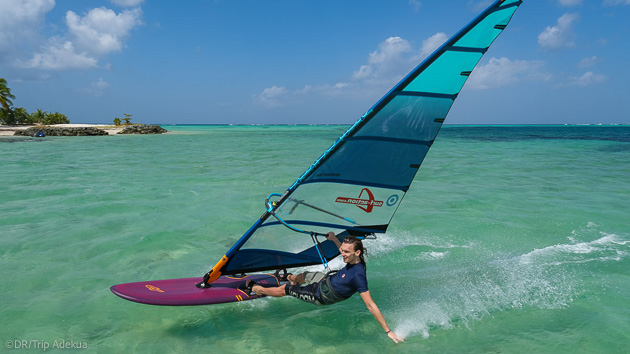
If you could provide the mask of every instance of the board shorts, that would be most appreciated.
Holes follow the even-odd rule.
[[[311,284],[320,282],[326,275],[326,273],[320,272],[304,272],[305,278],[305,284]]]
[[[337,272],[335,271],[327,274],[318,272],[317,273],[309,272],[304,273],[305,277],[305,284],[301,286],[288,284],[285,287],[285,294],[292,296],[303,301],[317,305],[328,305],[348,299],[336,293],[332,287],[332,286],[329,274]]]
[[[314,304],[319,306],[324,304],[321,298],[319,289],[321,280],[326,276],[326,273],[318,272],[305,272],[305,284],[301,285],[295,285],[287,284],[285,287],[285,294],[296,298],[306,302]]]

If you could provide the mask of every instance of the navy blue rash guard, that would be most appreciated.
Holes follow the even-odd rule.
[[[331,283],[332,287],[337,294],[346,299],[350,297],[356,292],[362,293],[368,291],[368,287],[365,266],[361,263],[354,264],[348,264],[331,277]]]

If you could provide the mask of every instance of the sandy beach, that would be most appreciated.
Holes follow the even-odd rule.
[[[92,127],[104,130],[110,135],[114,135],[123,130],[124,126],[120,126],[101,124],[57,124],[55,125],[50,125],[47,127]],[[17,130],[24,130],[28,128],[34,127],[36,125],[30,125],[10,126],[0,125],[0,136],[13,136]]]

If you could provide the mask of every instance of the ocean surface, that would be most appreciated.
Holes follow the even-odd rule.
[[[81,352],[344,353],[629,353],[630,337],[630,126],[444,126],[386,234],[366,243],[369,289],[392,329],[406,339],[406,343],[394,345],[367,310],[358,295],[330,307],[318,307],[287,297],[199,307],[158,307],[124,301],[111,293],[109,287],[117,283],[204,275],[264,211],[264,199],[271,193],[285,191],[345,130],[347,126],[164,126],[170,134],[147,136],[4,138],[0,142],[0,335],[4,346],[0,352]]]

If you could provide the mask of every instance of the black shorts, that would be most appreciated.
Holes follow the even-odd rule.
[[[318,282],[303,286],[287,284],[285,287],[285,294],[294,297],[303,301],[317,305],[322,305],[323,301],[318,297],[318,291],[320,283]]]

